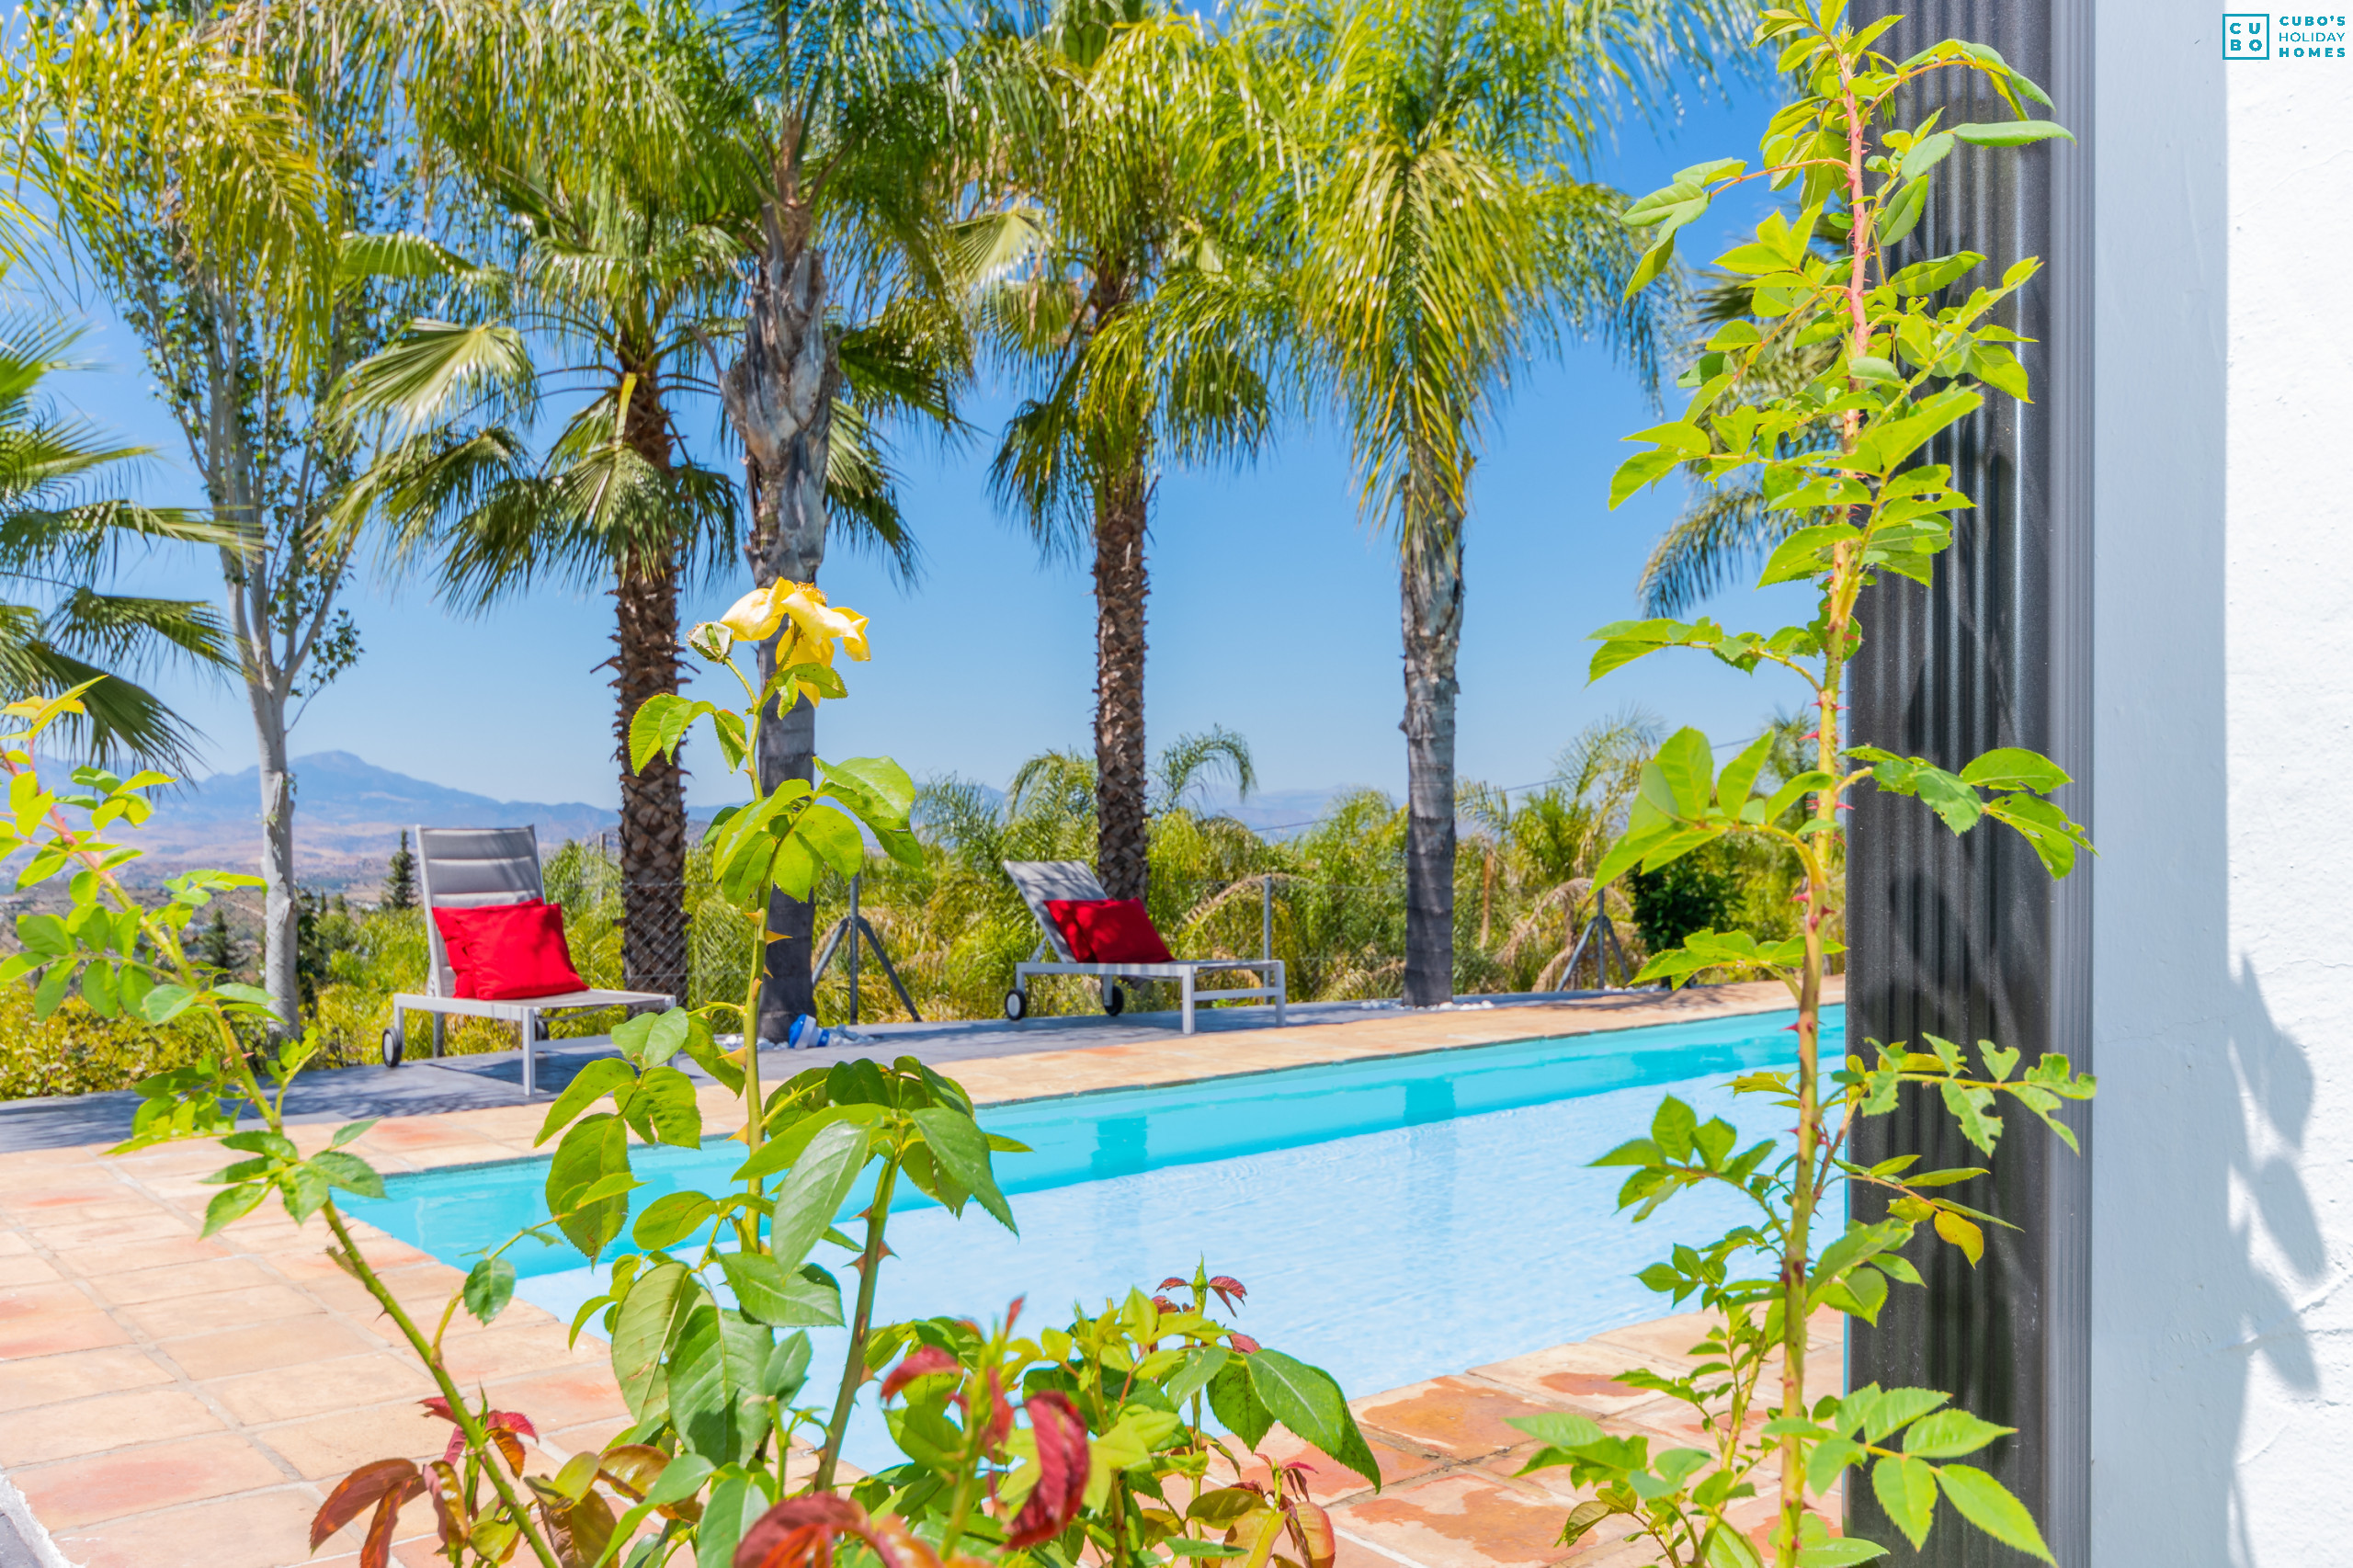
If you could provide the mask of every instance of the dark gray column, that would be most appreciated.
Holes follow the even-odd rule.
[[[1995,745],[2029,745],[2085,778],[2090,765],[2091,7],[2088,0],[1859,0],[1857,17],[1905,14],[1879,47],[1899,59],[1945,36],[1990,44],[2050,91],[2057,118],[2082,140],[2018,151],[1959,148],[1908,250],[1918,256],[1972,249],[1989,257],[1973,280],[1990,281],[2023,255],[2046,263],[2006,323],[2040,343],[2024,353],[2037,400],[2029,407],[2000,398],[1938,446],[1977,509],[1956,519],[1957,541],[1928,588],[1890,578],[1867,593],[1850,718],[1853,738],[1955,767]],[[2075,1119],[2086,1153],[2075,1157],[2028,1115],[2011,1112],[1993,1173],[1953,1194],[2022,1228],[1994,1232],[1977,1269],[1942,1244],[1915,1244],[1927,1290],[1896,1288],[1876,1330],[1858,1324],[1849,1347],[1849,1383],[1943,1388],[1969,1410],[2019,1430],[1987,1451],[1986,1465],[2029,1505],[2065,1568],[2088,1562],[2089,1116]],[[1849,863],[1849,1037],[1894,1041],[1933,1033],[1970,1045],[1984,1037],[2028,1054],[2057,1050],[2089,1063],[2091,869],[2054,885],[2018,837],[1991,824],[1958,840],[1918,804],[1865,791],[1858,796]],[[1895,1550],[1894,1561],[1972,1568],[2031,1562],[1968,1527],[1945,1505],[1926,1553],[1913,1554],[1862,1485],[1849,1487],[1850,1528]],[[1921,1096],[1866,1127],[1859,1159],[1917,1151],[1931,1166],[1982,1164],[1938,1100]],[[1957,73],[1925,92],[1907,120],[1941,104],[1945,124],[2011,118],[1998,99]],[[2060,801],[2082,821],[2089,792],[2075,787]],[[1881,1206],[1859,1198],[1858,1217],[1877,1219]]]

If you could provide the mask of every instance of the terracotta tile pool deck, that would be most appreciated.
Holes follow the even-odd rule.
[[[335,1479],[362,1460],[437,1454],[446,1427],[418,1411],[431,1387],[370,1297],[326,1259],[324,1225],[298,1229],[273,1207],[199,1241],[205,1176],[227,1158],[209,1141],[108,1158],[100,1144],[0,1153],[0,1483],[13,1486],[64,1561],[99,1568],[265,1568],[357,1562],[358,1538],[347,1529],[311,1555],[307,1523]],[[1381,1494],[1333,1488],[1343,1568],[1528,1568],[1566,1561],[1580,1568],[1614,1568],[1645,1559],[1605,1538],[1569,1552],[1554,1542],[1570,1501],[1563,1483],[1512,1476],[1529,1442],[1504,1419],[1542,1409],[1576,1409],[1618,1430],[1689,1440],[1675,1405],[1608,1381],[1618,1369],[1680,1366],[1698,1320],[1668,1318],[1354,1402],[1388,1483]],[[1770,1010],[1788,1006],[1780,986],[1768,984],[1415,1014],[964,1061],[951,1070],[981,1103],[995,1103]],[[519,1299],[488,1327],[460,1312],[445,1342],[456,1377],[538,1424],[534,1470],[603,1442],[627,1421],[600,1340],[568,1348],[564,1325]],[[513,1106],[382,1120],[353,1147],[384,1173],[528,1156],[544,1108]],[[355,1221],[368,1253],[412,1314],[437,1318],[461,1273]],[[433,1563],[429,1513],[420,1501],[404,1517],[396,1562]],[[734,1100],[714,1088],[703,1096],[714,1135],[729,1130]],[[330,1128],[297,1129],[305,1147],[325,1142]],[[1836,1326],[1817,1326],[1824,1354],[1839,1350]]]

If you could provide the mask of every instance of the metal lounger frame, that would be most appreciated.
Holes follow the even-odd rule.
[[[1074,975],[1101,978],[1106,994],[1117,980],[1172,980],[1180,983],[1180,1031],[1187,1036],[1196,1032],[1196,1000],[1269,999],[1275,1003],[1278,1028],[1286,1023],[1287,983],[1283,960],[1176,960],[1165,963],[1131,964],[1084,963],[1077,961],[1044,907],[1049,899],[1100,900],[1107,896],[1091,869],[1081,862],[1006,862],[1002,865],[1039,925],[1042,938],[1030,961],[1017,963],[1015,989],[1026,998],[1031,976]],[[1229,970],[1258,972],[1263,983],[1255,987],[1202,991],[1198,988],[1198,976]]]
[[[489,1001],[455,997],[453,975],[433,910],[521,903],[545,896],[535,827],[481,829],[432,829],[415,827],[420,893],[428,943],[427,991],[425,994],[397,994],[392,998],[392,1028],[401,1030],[404,1013],[420,1011],[433,1017],[433,1055],[443,1055],[445,1017],[452,1015],[486,1017],[517,1024],[521,1037],[522,1085],[527,1097],[535,1094],[535,1061],[539,1019],[543,1013],[615,1006],[672,1006],[677,998],[666,994],[597,989],[510,1001]]]

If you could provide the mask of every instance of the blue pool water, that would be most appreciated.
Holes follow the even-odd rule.
[[[1193,1269],[1197,1258],[1250,1289],[1239,1325],[1263,1342],[1330,1369],[1352,1395],[1391,1389],[1657,1315],[1666,1305],[1631,1277],[1677,1241],[1711,1238],[1740,1217],[1732,1194],[1694,1193],[1639,1227],[1615,1216],[1612,1199],[1624,1173],[1585,1168],[1591,1159],[1643,1131],[1663,1091],[1734,1122],[1746,1141],[1779,1131],[1779,1112],[1758,1101],[1736,1108],[1724,1083],[1739,1070],[1793,1062],[1792,1013],[1782,1012],[983,1108],[983,1124],[1035,1150],[996,1157],[1022,1234],[1010,1234],[972,1206],[961,1221],[926,1201],[894,1211],[878,1303],[884,1321],[942,1313],[989,1318],[1023,1295],[1029,1325]],[[544,1160],[392,1176],[386,1200],[352,1205],[364,1219],[458,1266],[543,1215]],[[577,1252],[527,1244],[509,1253],[524,1276],[517,1292],[563,1318],[601,1290],[602,1268],[583,1267]],[[742,1149],[719,1143],[705,1151],[633,1150],[640,1205],[680,1187],[721,1190]],[[859,1421],[848,1457],[873,1465],[892,1457],[878,1422]],[[1825,1057],[1843,1049],[1843,1014],[1825,1012]],[[818,1365],[838,1364],[840,1331],[817,1335]]]

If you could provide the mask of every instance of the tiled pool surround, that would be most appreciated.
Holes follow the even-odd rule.
[[[0,1155],[0,1468],[71,1562],[234,1568],[308,1562],[306,1523],[335,1478],[360,1459],[438,1451],[440,1432],[415,1406],[426,1383],[367,1296],[323,1256],[323,1234],[259,1214],[208,1242],[195,1236],[219,1151],[206,1143],[108,1160],[95,1145]],[[1336,1494],[1344,1556],[1356,1568],[1399,1562],[1438,1568],[1574,1562],[1594,1568],[1637,1561],[1606,1540],[1568,1553],[1552,1543],[1564,1507],[1542,1476],[1512,1480],[1512,1402],[1580,1410],[1626,1430],[1670,1419],[1671,1411],[1608,1382],[1608,1370],[1688,1346],[1688,1324],[1632,1328],[1356,1402],[1392,1484],[1383,1495]],[[969,1061],[954,1070],[980,1101],[1002,1101],[1771,1009],[1787,1004],[1779,986],[1736,986],[1664,998],[1381,1016],[1342,1024]],[[543,1435],[535,1466],[599,1443],[625,1421],[600,1344],[567,1349],[562,1324],[522,1301],[487,1328],[461,1317],[449,1342],[459,1376],[535,1418]],[[542,1111],[514,1107],[380,1122],[359,1149],[385,1172],[528,1156]],[[369,1250],[404,1303],[437,1313],[460,1275],[388,1237],[371,1235]],[[433,1562],[423,1506],[404,1517],[399,1562]],[[357,1542],[346,1532],[314,1561],[356,1562]],[[705,1100],[716,1132],[734,1102],[715,1090]]]

